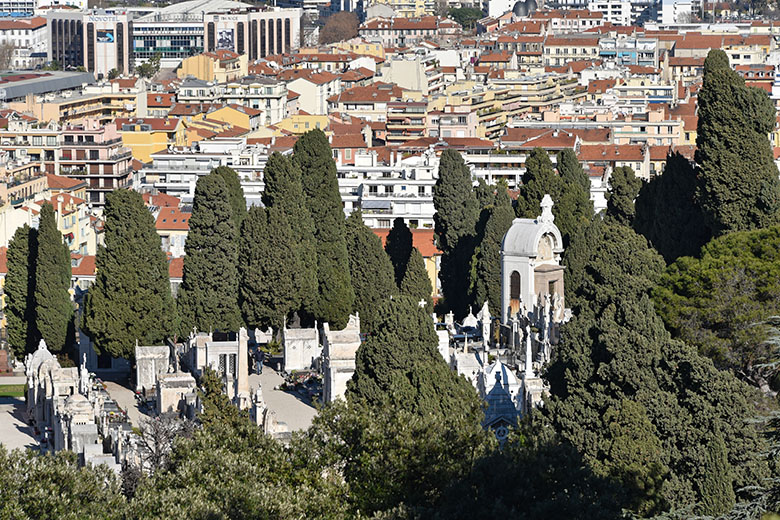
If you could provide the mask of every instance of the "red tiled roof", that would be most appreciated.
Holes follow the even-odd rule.
[[[72,275],[79,276],[94,276],[96,272],[96,257],[93,255],[83,255],[71,253],[71,269]],[[77,262],[73,262],[74,259]]]
[[[175,258],[171,258],[169,262],[169,279],[181,279],[183,276],[183,257],[179,257]]]
[[[434,241],[435,237],[434,230],[430,229],[411,229],[413,240],[413,247],[417,248],[424,258],[430,258],[436,256],[443,254],[436,246]],[[381,229],[371,229],[381,240],[384,248],[386,240],[390,230],[389,228],[383,228]]]
[[[46,174],[47,182],[49,188],[55,190],[70,190],[84,184],[83,181],[53,174]]]
[[[45,17],[36,16],[36,17],[25,19],[0,20],[0,31],[13,30],[24,30],[37,29],[46,26],[47,22]]]
[[[172,207],[168,206],[162,208],[156,219],[155,227],[159,230],[189,230],[189,218],[191,217],[191,213],[182,212],[178,207]]]
[[[348,149],[346,148],[355,149],[366,148],[366,144],[363,135],[359,134],[352,134],[348,135],[333,135],[331,142],[331,148],[336,149]]]
[[[579,160],[592,162],[609,161],[626,161],[639,162],[643,160],[643,145],[580,145]]]
[[[175,94],[171,93],[157,93],[151,92],[147,94],[147,107],[152,108],[168,108],[172,107],[175,101]]]
[[[344,91],[339,94],[330,97],[327,101],[335,103],[341,102],[346,103],[365,103],[388,102],[402,97],[403,93],[403,89],[395,84],[378,82],[367,86],[357,86]]]
[[[180,199],[174,196],[163,193],[152,194],[147,192],[142,194],[144,202],[147,206],[168,207],[179,207],[181,203]]]

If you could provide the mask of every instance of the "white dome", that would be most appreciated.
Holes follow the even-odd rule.
[[[513,223],[502,241],[502,255],[536,257],[540,254],[539,247],[542,238],[546,235],[552,237],[551,252],[559,254],[563,252],[563,244],[561,234],[554,222],[554,217],[551,210],[553,203],[549,195],[545,195],[540,205],[543,213],[535,219],[514,219]]]

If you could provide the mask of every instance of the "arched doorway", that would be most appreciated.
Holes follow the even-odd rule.
[[[521,287],[521,276],[517,271],[513,271],[510,276],[510,316],[514,316],[520,309]]]

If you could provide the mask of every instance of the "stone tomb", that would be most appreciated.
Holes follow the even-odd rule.
[[[347,383],[353,375],[355,370],[355,359],[356,353],[361,343],[360,334],[360,323],[358,315],[351,315],[345,329],[338,331],[331,331],[327,322],[323,326],[323,398],[324,402],[331,402],[338,398],[343,397],[346,391]]]
[[[156,396],[157,402],[157,410],[159,414],[174,411],[178,412],[183,411],[183,405],[186,400],[187,394],[193,393],[196,387],[196,383],[194,378],[191,374],[182,372],[158,375]]]
[[[156,388],[157,378],[162,375],[168,373],[170,365],[170,349],[167,345],[159,346],[142,346],[136,345],[135,349],[136,365],[136,391],[141,392],[147,392],[152,389]]]
[[[295,370],[306,370],[314,368],[315,362],[322,354],[322,347],[320,344],[319,332],[316,323],[314,328],[302,328],[298,329],[285,327],[282,332],[282,339],[284,359],[284,371],[289,373]]]

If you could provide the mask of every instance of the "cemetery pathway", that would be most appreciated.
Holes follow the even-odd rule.
[[[135,427],[140,427],[142,417],[145,417],[138,409],[135,393],[130,389],[115,382],[109,381],[103,381],[106,386],[106,390],[112,399],[114,399],[119,407],[126,412],[131,423]]]
[[[290,393],[273,389],[284,382],[283,377],[266,365],[261,375],[251,374],[249,378],[250,386],[253,390],[257,388],[258,383],[262,383],[263,397],[269,408],[276,413],[276,417],[278,421],[286,423],[291,431],[304,430],[310,426],[317,413],[316,409]]]
[[[25,407],[25,403],[24,398],[10,397],[0,397],[0,441],[7,449],[26,448],[36,448],[40,445],[33,436],[32,428],[24,421]]]

